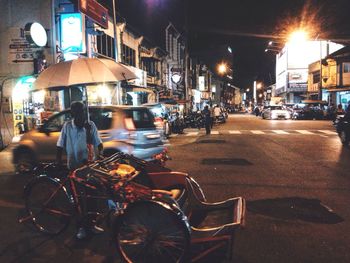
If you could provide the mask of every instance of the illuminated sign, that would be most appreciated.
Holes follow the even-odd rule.
[[[206,90],[205,87],[205,76],[199,76],[198,79],[198,83],[199,89],[200,91],[204,91]]]
[[[84,14],[91,19],[96,23],[105,29],[108,29],[108,9],[103,6],[100,4],[95,0],[79,0],[79,11]]]
[[[173,73],[171,77],[172,82],[175,84],[177,84],[181,82],[182,78],[182,76],[178,73]]]
[[[34,44],[39,47],[41,47],[46,46],[47,42],[47,34],[45,28],[40,24],[36,22],[32,23],[29,23],[25,25],[24,34],[28,42]]]
[[[61,20],[60,18],[61,24],[61,48],[64,53],[86,53],[85,46],[85,39],[83,29],[83,21],[81,13],[69,13],[67,14],[61,14]]]

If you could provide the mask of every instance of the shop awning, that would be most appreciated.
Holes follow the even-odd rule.
[[[140,87],[135,86],[131,85],[129,86],[132,88],[132,92],[141,92],[154,93],[155,91],[153,89]]]
[[[335,92],[346,91],[350,91],[350,87],[346,87],[344,88],[336,88],[324,89],[327,90],[329,92]]]

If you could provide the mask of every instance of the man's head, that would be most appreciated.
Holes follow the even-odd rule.
[[[78,101],[74,101],[76,102],[72,102],[71,107],[71,114],[74,120],[74,124],[80,128],[81,128],[84,126],[85,122],[85,117],[84,107],[85,107],[83,103]]]

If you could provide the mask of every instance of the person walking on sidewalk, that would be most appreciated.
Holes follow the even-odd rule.
[[[204,117],[206,132],[206,133],[208,136],[211,132],[211,121],[212,121],[211,117],[211,113],[208,107],[208,105],[206,105],[203,111],[202,112],[202,113]]]
[[[98,149],[99,154],[102,154],[103,148],[102,140],[100,138],[95,124],[91,121],[86,121],[86,114],[84,110],[85,106],[82,102],[73,102],[71,105],[71,110],[72,120],[64,122],[57,144],[57,151],[56,160],[59,166],[62,164],[62,157],[63,149],[65,149],[67,156],[67,166],[69,170],[74,170],[86,164],[89,160],[94,158],[92,150],[90,146],[92,146]],[[87,218],[87,210],[91,204],[87,204],[86,210],[84,209],[82,217],[78,221],[78,231],[76,237],[79,239],[84,239],[87,235],[88,230],[95,234],[104,232],[103,229],[93,224],[92,219]]]

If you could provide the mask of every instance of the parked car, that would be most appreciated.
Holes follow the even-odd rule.
[[[91,106],[89,109],[90,118],[96,125],[104,146],[104,154],[108,156],[116,152],[123,152],[128,153],[145,160],[152,160],[154,156],[161,153],[165,149],[160,135],[155,126],[153,116],[147,107],[103,106]],[[13,161],[18,172],[23,172],[30,171],[37,163],[45,161],[54,161],[56,156],[56,143],[60,134],[64,122],[71,119],[71,114],[69,109],[52,116],[39,128],[24,134],[13,151]]]
[[[312,119],[320,120],[325,119],[327,115],[327,111],[326,108],[327,102],[323,101],[319,101],[307,100],[306,101],[302,101],[302,103],[296,104],[294,105],[293,110],[292,118],[296,120],[314,120]]]
[[[290,119],[291,117],[291,115],[289,111],[285,108],[281,106],[269,106],[269,107],[263,110],[262,113],[262,118],[265,119]]]

